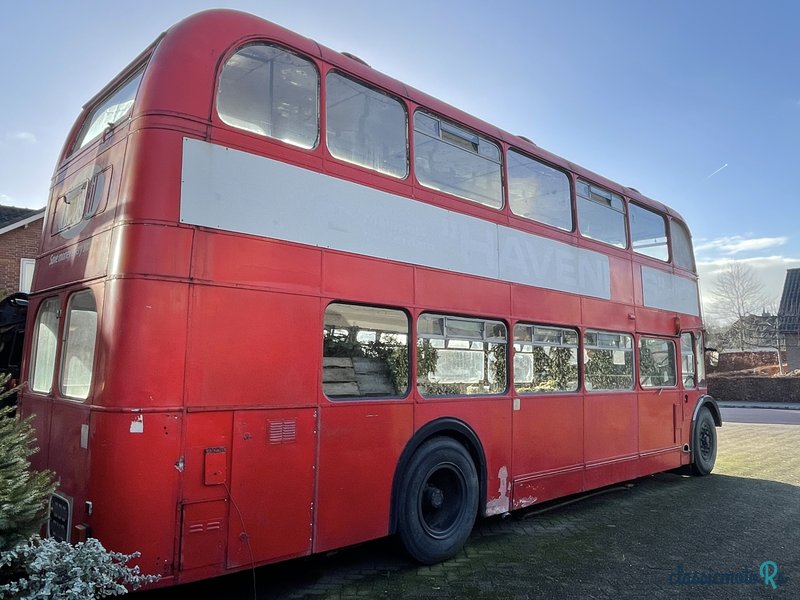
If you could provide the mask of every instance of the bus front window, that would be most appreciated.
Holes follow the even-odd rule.
[[[140,71],[109,95],[106,99],[98,104],[88,115],[72,151],[76,151],[87,145],[98,136],[110,125],[116,124],[128,115],[133,104],[144,70]]]

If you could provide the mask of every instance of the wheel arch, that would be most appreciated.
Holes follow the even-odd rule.
[[[398,515],[397,507],[399,503],[403,478],[413,455],[428,440],[438,437],[448,437],[462,444],[469,454],[475,465],[479,480],[478,499],[479,514],[483,514],[486,502],[486,461],[483,447],[478,436],[470,426],[461,420],[450,417],[443,417],[430,422],[421,427],[409,440],[401,454],[396,467],[392,487],[389,527],[389,535],[397,533]]]
[[[702,395],[699,399],[694,409],[691,422],[690,441],[694,440],[694,432],[700,410],[704,407],[707,407],[717,428],[722,426],[721,412],[715,399],[709,395]],[[693,442],[691,445],[691,459],[693,463],[695,459],[695,448]]]

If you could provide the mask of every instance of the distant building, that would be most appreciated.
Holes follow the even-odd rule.
[[[724,330],[716,333],[717,342],[726,350],[751,351],[759,351],[768,350],[774,352],[779,346],[777,323],[778,316],[763,311],[762,315],[748,314],[732,323]]]
[[[5,206],[0,205],[0,297],[19,291],[29,292],[33,277],[34,261],[38,251],[44,219],[45,208],[38,210]]]
[[[788,369],[793,370],[800,369],[800,269],[788,269],[785,281],[778,314],[778,329],[785,341]]]

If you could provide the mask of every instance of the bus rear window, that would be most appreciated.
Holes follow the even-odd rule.
[[[92,379],[97,327],[97,314],[94,296],[91,291],[86,290],[75,294],[70,299],[68,308],[61,373],[61,392],[68,397],[78,399],[87,399]]]
[[[110,125],[116,124],[128,115],[133,105],[144,70],[142,69],[120,86],[95,107],[88,115],[74,146],[73,151],[81,149],[98,136]]]
[[[58,322],[59,300],[55,296],[43,301],[39,309],[34,327],[34,338],[32,346],[32,362],[30,382],[30,389],[35,392],[42,393],[47,393],[51,392],[58,336]]]

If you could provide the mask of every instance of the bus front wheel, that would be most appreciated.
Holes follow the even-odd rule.
[[[461,444],[451,438],[441,437],[428,441],[416,451],[405,472],[398,514],[398,534],[407,552],[416,560],[424,564],[433,564],[450,558],[459,552],[470,535],[476,518],[478,505],[478,478],[475,466],[469,454]]]
[[[715,464],[717,451],[717,441],[716,426],[713,418],[708,408],[702,407],[699,412],[693,430],[693,459],[692,470],[693,474],[702,476],[710,474]]]

